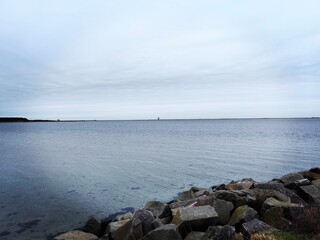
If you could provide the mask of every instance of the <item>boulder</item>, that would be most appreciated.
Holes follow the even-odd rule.
[[[228,224],[231,225],[241,224],[244,222],[249,221],[253,219],[258,217],[258,213],[252,208],[251,208],[246,205],[242,206],[241,206],[236,209],[231,216],[230,220]]]
[[[319,174],[320,174],[320,168],[315,167],[317,168],[312,168],[308,171],[311,172],[313,172]]]
[[[310,184],[310,183],[309,179],[305,178],[301,179],[300,179],[287,184],[285,184],[283,185],[287,188],[292,189],[294,190],[297,189],[301,186],[311,185]]]
[[[152,224],[151,224],[153,229],[155,229],[164,225],[162,221],[160,220],[162,219],[157,218],[153,220]]]
[[[114,220],[115,221],[126,220],[130,219],[128,220],[132,219],[133,215],[131,212],[129,212],[119,215],[117,215]]]
[[[153,215],[150,211],[142,209],[138,209],[133,215],[133,219],[139,219],[141,221],[141,225],[143,233],[143,235],[145,235],[151,231],[153,230],[152,223],[154,219]]]
[[[199,206],[212,205],[216,199],[212,196],[203,195],[198,197],[190,200],[182,201],[178,201],[170,203],[170,207],[171,209],[175,209],[181,207],[188,207]]]
[[[83,229],[83,232],[91,233],[97,236],[100,236],[101,232],[101,223],[100,219],[94,218],[96,217],[92,217],[90,218],[89,218],[85,225]]]
[[[180,201],[185,201],[190,200],[194,198],[195,198],[194,192],[191,190],[187,190],[189,191],[185,191],[178,194],[177,200]]]
[[[303,179],[303,176],[299,173],[292,173],[285,175],[281,177],[281,181],[284,183],[291,183],[298,180]]]
[[[320,174],[313,172],[304,172],[302,173],[303,177],[307,178],[312,181],[313,180],[315,180],[320,179]]]
[[[219,190],[214,193],[214,197],[227,201],[232,202],[235,208],[243,205],[248,205],[251,203],[255,202],[256,198],[249,193],[249,192],[242,190]]]
[[[234,207],[233,203],[223,200],[219,199],[215,199],[211,206],[215,209],[218,215],[218,222],[223,225],[227,224],[230,218],[230,214]]]
[[[185,240],[202,240],[202,239],[205,234],[204,232],[194,231],[190,232],[184,239]]]
[[[320,191],[320,179],[316,180],[314,180],[312,181],[312,185],[313,185],[319,189]]]
[[[294,218],[300,214],[303,210],[304,209],[301,205],[293,203],[285,202],[278,201],[277,199],[271,197],[271,198],[266,199],[264,203],[263,202],[262,211],[264,212],[269,209],[272,208],[276,207],[283,208],[285,213],[286,217],[293,218]]]
[[[242,224],[241,232],[243,233],[244,239],[249,240],[254,233],[262,233],[269,234],[277,230],[271,226],[257,219],[253,219],[253,220],[246,222]]]
[[[176,224],[178,227],[180,234],[181,232],[182,237],[185,237],[189,232],[194,231],[206,231],[209,226],[215,225],[218,220],[218,215],[214,208],[210,206],[206,205],[207,206],[203,206],[184,208],[179,208],[176,215],[173,218],[172,223]]]
[[[226,185],[225,188],[227,190],[248,190],[253,187],[254,183],[254,180],[252,179],[244,179],[239,182],[232,182]]]
[[[149,211],[152,212],[153,216],[156,218],[162,218],[171,217],[172,215],[171,211],[170,206],[161,202],[157,201],[150,201],[148,202],[147,202],[144,208],[144,209]]]
[[[203,195],[208,196],[212,194],[213,194],[213,190],[211,189],[203,188],[193,187],[189,190],[192,191],[194,196],[196,197],[203,196]]]
[[[223,226],[212,226],[208,228],[203,237],[202,240],[235,240],[235,228],[231,226],[227,225]]]
[[[126,220],[121,220],[113,222],[110,222],[108,226],[105,234],[111,236],[113,240],[129,240],[131,235],[132,235],[131,229],[132,227],[132,219],[124,219]]]
[[[96,235],[89,233],[88,233],[82,231],[77,230],[68,232],[65,233],[55,237],[54,240],[98,240],[98,237]]]
[[[276,228],[282,230],[286,230],[290,228],[291,222],[288,220],[284,218],[284,209],[281,207],[274,207],[265,211],[265,212],[261,218],[262,221]]]
[[[317,187],[313,185],[308,185],[310,186],[301,186],[300,189],[300,194],[307,202],[312,203],[320,204],[320,191]]]
[[[144,236],[142,228],[142,223],[138,218],[137,220],[136,218],[132,220],[132,229],[131,227],[132,234],[134,237],[134,239],[140,239]]]
[[[145,236],[140,240],[182,240],[182,238],[180,234],[177,230],[177,226],[174,224],[166,224],[168,225],[164,225],[150,232]]]

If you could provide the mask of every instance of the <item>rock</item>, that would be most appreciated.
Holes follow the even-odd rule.
[[[151,224],[153,229],[155,229],[164,225],[162,221],[158,218],[157,218],[153,220],[152,224]]]
[[[89,233],[88,233],[82,231],[77,230],[68,232],[65,233],[55,237],[54,240],[98,240],[98,237],[96,235]]]
[[[152,223],[154,219],[153,215],[150,211],[142,209],[138,209],[133,215],[133,219],[139,219],[141,222],[142,229],[143,233],[143,235],[145,235],[151,231],[153,230],[152,225]]]
[[[208,206],[203,206],[184,208],[179,208],[176,215],[173,218],[172,223],[176,224],[178,227],[180,233],[184,238],[189,232],[194,231],[206,231],[209,226],[215,225],[218,219],[218,215],[213,207],[206,205]]]
[[[115,221],[126,220],[130,219],[128,220],[132,219],[133,215],[131,212],[129,212],[119,215],[117,215],[114,220]]]
[[[158,201],[150,201],[148,202],[147,202],[144,208],[144,209],[149,211],[152,212],[153,216],[156,218],[162,218],[171,217],[172,215],[172,213],[169,205],[163,203]]]
[[[208,228],[203,237],[202,240],[235,240],[235,228],[231,226],[227,225],[223,226],[212,226]]]
[[[232,202],[235,208],[243,205],[247,205],[251,203],[255,202],[256,198],[249,193],[243,190],[219,190],[214,193],[214,197],[227,201]]]
[[[276,229],[269,225],[257,219],[253,219],[253,220],[246,222],[242,224],[242,228],[241,230],[243,234],[244,238],[244,239],[249,240],[253,234],[258,232],[261,233],[269,234],[275,231],[276,231]]]
[[[132,227],[132,219],[124,219],[126,220],[121,220],[113,222],[110,222],[108,226],[105,234],[107,234],[112,237],[113,240],[129,240],[131,235],[132,235],[131,229]]]
[[[213,194],[213,190],[211,189],[203,188],[193,187],[189,190],[192,191],[194,196],[197,197],[204,196],[202,195],[209,196],[211,194]]]
[[[310,186],[301,186],[300,189],[300,194],[307,202],[312,203],[320,204],[320,191],[317,187],[313,185],[308,185]]]
[[[249,205],[249,204],[247,205],[251,206],[259,212],[260,212],[263,204],[265,200],[271,197],[272,197],[284,202],[290,202],[290,198],[286,195],[278,191],[274,190],[256,189],[252,189],[250,190],[249,190],[254,197],[255,195],[256,200],[253,204]]]
[[[299,180],[297,180],[293,182],[286,184],[283,185],[287,188],[292,189],[294,190],[299,188],[297,187],[303,186],[310,185],[310,183],[309,179],[305,178]]]
[[[285,216],[289,218],[294,218],[298,216],[303,210],[304,209],[302,205],[286,202],[282,202],[277,200],[277,199],[270,197],[272,198],[269,198],[263,203],[262,210],[264,212],[269,209],[272,208],[276,207],[283,208]]]
[[[211,206],[214,207],[214,208],[218,214],[218,222],[223,225],[227,224],[230,218],[230,214],[234,207],[233,203],[223,200],[219,199],[215,199]]]
[[[194,192],[190,190],[186,191],[185,191],[178,194],[177,200],[181,201],[185,201],[190,200],[194,198],[195,198]]]
[[[311,172],[313,172],[319,174],[320,174],[320,168],[312,168],[308,171]]]
[[[175,209],[181,207],[187,207],[200,206],[211,205],[214,203],[215,199],[213,196],[208,196],[204,195],[193,199],[185,201],[179,201],[171,203],[170,206],[171,209]]]
[[[267,183],[260,183],[253,185],[256,187],[254,188],[269,190],[275,190],[289,197],[291,202],[294,203],[300,204],[304,206],[305,206],[309,205],[295,193],[292,191],[284,187],[283,184],[279,183],[271,183],[273,184]]]
[[[248,190],[253,187],[254,184],[254,180],[252,179],[243,179],[242,181],[238,182],[232,182],[226,185],[225,188],[227,190]]]
[[[285,175],[281,177],[281,181],[284,183],[291,183],[298,180],[303,179],[303,176],[299,173],[292,173]]]
[[[180,234],[177,230],[177,226],[174,224],[169,224],[162,226],[150,232],[145,236],[140,240],[182,240],[182,238]]]
[[[230,220],[228,224],[231,225],[241,224],[244,222],[249,221],[253,219],[258,217],[258,213],[252,208],[251,208],[246,205],[242,206],[241,206],[236,209],[231,216]]]
[[[265,211],[265,212],[261,219],[264,222],[278,229],[285,230],[289,229],[289,227],[291,224],[292,223],[288,220],[284,218],[284,211],[282,207],[274,207]]]
[[[142,228],[142,222],[138,219],[133,219],[132,222],[132,227],[131,232],[132,230],[132,234],[134,237],[134,239],[140,239],[144,236]]]
[[[319,189],[320,191],[320,179],[316,180],[314,180],[312,181],[312,185],[313,185]]]
[[[97,236],[99,236],[101,232],[101,221],[98,219],[94,217],[91,217],[86,223],[83,229],[84,232],[91,233]]]
[[[190,232],[184,239],[185,240],[202,240],[202,239],[205,234],[204,232],[194,231]]]
[[[302,173],[303,177],[307,178],[312,181],[313,180],[315,180],[320,179],[320,174],[313,172],[304,172]]]

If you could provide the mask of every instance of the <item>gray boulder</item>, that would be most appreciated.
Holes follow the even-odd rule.
[[[141,222],[142,229],[143,233],[143,235],[145,235],[151,231],[153,230],[152,223],[154,219],[153,214],[149,211],[142,209],[138,209],[133,215],[133,219],[139,219]]]
[[[314,180],[312,181],[312,185],[313,185],[319,189],[320,191],[320,179],[316,180]]]
[[[211,206],[213,206],[216,211],[218,214],[218,222],[223,225],[227,224],[230,218],[230,214],[234,207],[233,203],[231,202],[226,201],[221,199],[215,199]]]
[[[281,181],[284,183],[291,183],[295,181],[300,180],[304,178],[302,174],[298,173],[291,173],[286,175],[285,175],[281,177]]]
[[[53,240],[98,240],[98,237],[96,235],[89,233],[84,232],[82,231],[77,230],[68,232],[65,233],[55,237]]]
[[[151,201],[147,202],[144,208],[144,209],[149,211],[152,212],[153,216],[156,218],[162,218],[171,217],[172,215],[171,211],[170,206],[159,201]]]
[[[101,223],[100,219],[94,218],[96,217],[91,217],[86,223],[83,229],[84,232],[91,233],[95,235],[99,236],[101,231]]]
[[[177,230],[177,226],[174,224],[166,224],[168,225],[164,225],[150,232],[145,236],[140,240],[182,240],[182,238],[180,234]]]
[[[300,189],[300,194],[307,202],[312,203],[320,204],[320,190],[314,185],[310,185],[308,186],[301,186]]]
[[[257,219],[253,219],[253,220],[246,222],[242,224],[241,232],[242,232],[244,237],[246,240],[250,240],[251,236],[256,233],[264,233],[268,234],[278,230],[273,227]]]
[[[126,220],[121,220],[113,222],[110,222],[107,228],[105,235],[111,236],[113,240],[129,240],[132,234],[131,230],[132,226],[132,219],[124,219]]]
[[[194,231],[206,231],[209,226],[215,225],[218,220],[218,215],[214,208],[210,206],[206,205],[208,206],[203,206],[184,208],[179,208],[176,215],[173,218],[172,223],[176,224],[178,227],[180,233],[184,238],[189,232]]]
[[[236,209],[231,216],[230,220],[228,224],[231,225],[241,224],[244,222],[246,222],[258,217],[258,213],[252,208],[251,208],[246,205],[242,206],[241,206]]]
[[[231,226],[227,225],[223,226],[212,226],[208,228],[203,237],[202,240],[235,240],[235,228]]]
[[[202,240],[202,239],[205,234],[204,232],[194,231],[190,232],[184,239],[185,240]]]
[[[278,229],[283,230],[287,230],[291,226],[291,222],[284,217],[284,209],[281,207],[274,207],[265,211],[265,212],[261,218],[262,221]]]
[[[232,202],[235,208],[243,205],[248,205],[251,203],[255,202],[256,200],[254,196],[250,194],[250,192],[242,190],[219,190],[214,193],[214,197],[227,201]]]

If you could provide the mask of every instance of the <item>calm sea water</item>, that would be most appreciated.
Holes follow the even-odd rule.
[[[320,165],[320,119],[263,119],[258,120],[185,120],[163,121],[119,121],[40,123],[0,123],[0,239],[44,239],[59,232],[81,227],[90,215],[102,218],[128,207],[143,207],[145,202],[149,200],[168,201],[179,192],[194,186],[210,187],[212,185],[248,177],[261,181],[266,181],[289,172],[297,171]]]

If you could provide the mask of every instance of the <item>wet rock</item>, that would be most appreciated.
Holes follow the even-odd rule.
[[[257,219],[253,219],[253,220],[243,223],[242,226],[241,232],[243,233],[244,239],[249,240],[254,233],[264,233],[269,234],[277,230],[273,227]]]
[[[216,211],[218,214],[218,222],[223,225],[227,224],[228,223],[230,218],[230,214],[234,207],[233,203],[223,200],[219,199],[215,199],[211,206],[213,206]]]
[[[142,238],[141,240],[182,240],[182,238],[180,234],[177,230],[177,226],[174,224],[168,224],[163,226],[162,226],[152,231]]]
[[[307,202],[312,203],[320,204],[320,191],[317,187],[313,185],[308,185],[310,186],[301,186],[300,189],[300,193],[301,195]]]
[[[101,221],[98,219],[94,217],[91,217],[86,223],[83,229],[84,232],[91,233],[97,236],[99,236],[101,232]]]
[[[266,210],[261,219],[264,222],[278,229],[285,230],[289,229],[291,222],[288,220],[284,218],[284,209],[281,207],[274,207],[267,210]]]
[[[245,205],[237,208],[233,213],[228,224],[231,225],[241,224],[244,222],[249,221],[253,219],[258,217],[258,213],[252,208],[251,208],[246,205]]]
[[[303,179],[303,176],[299,173],[292,173],[285,175],[281,177],[281,181],[284,183],[291,183],[298,180]]]
[[[218,214],[217,213],[213,207],[206,205],[208,206],[203,206],[184,208],[179,208],[176,215],[173,218],[172,223],[176,224],[178,227],[180,234],[181,232],[182,237],[185,237],[189,232],[194,231],[206,231],[208,227],[213,225],[217,223],[218,218]]]
[[[162,218],[171,217],[172,215],[171,211],[170,206],[161,202],[157,201],[150,201],[148,202],[147,202],[144,208],[144,209],[149,211],[152,212],[153,216],[156,218]]]
[[[318,179],[319,180],[314,180],[312,181],[312,185],[313,185],[319,189],[320,191],[320,180]]]
[[[54,240],[98,240],[98,237],[96,235],[89,233],[88,233],[82,231],[77,230],[68,232],[65,233],[55,237]]]
[[[240,206],[249,204],[255,202],[256,200],[254,196],[247,192],[242,190],[219,190],[221,191],[217,191],[214,193],[214,197],[227,201],[232,202],[235,208]]]
[[[315,180],[320,179],[320,174],[313,172],[304,172],[302,173],[303,177],[307,178],[312,181],[313,180]]]
[[[152,223],[154,219],[153,214],[149,211],[142,209],[138,209],[133,215],[133,219],[139,219],[141,222],[142,229],[143,233],[143,235],[145,235],[151,231],[153,230]]]
[[[185,240],[202,240],[202,239],[205,234],[204,232],[194,231],[190,232],[184,239]]]
[[[235,228],[231,226],[227,225],[223,226],[212,226],[208,228],[203,237],[202,240],[235,240]]]

